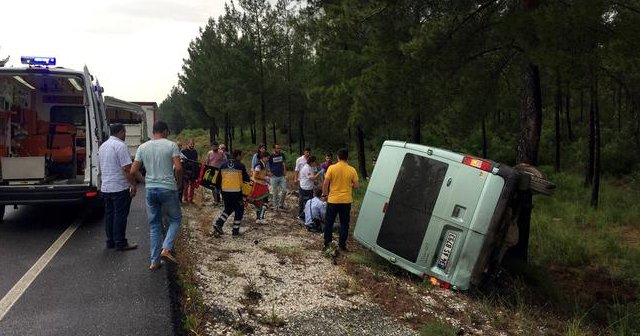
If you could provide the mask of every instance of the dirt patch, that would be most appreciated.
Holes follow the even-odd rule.
[[[625,226],[620,229],[620,235],[622,239],[622,243],[623,243],[629,247],[636,247],[640,246],[640,227],[630,226]]]
[[[192,273],[207,311],[201,335],[232,335],[245,334],[268,335],[417,335],[419,329],[429,321],[437,320],[449,325],[455,333],[467,335],[512,335],[544,331],[548,323],[543,319],[530,321],[525,313],[518,318],[528,323],[509,323],[514,317],[507,311],[497,311],[486,303],[462,293],[426,285],[421,279],[394,266],[361,247],[351,238],[348,243],[350,253],[327,257],[322,251],[322,235],[308,232],[296,219],[297,199],[296,195],[288,195],[286,202],[287,211],[267,211],[267,225],[255,224],[255,213],[251,205],[247,206],[239,237],[233,238],[230,234],[230,219],[224,227],[225,234],[218,238],[211,236],[211,225],[223,208],[211,206],[211,193],[198,190],[195,205],[183,206],[185,246],[193,256]]]

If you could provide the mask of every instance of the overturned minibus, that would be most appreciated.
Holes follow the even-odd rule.
[[[0,68],[0,221],[6,205],[82,202],[96,199],[100,185],[97,152],[99,146],[109,135],[101,87],[85,67],[83,72],[55,66],[55,58],[43,57],[23,57],[22,62],[26,67],[10,67]]]
[[[531,186],[543,193],[550,194],[555,187],[530,171],[518,170],[505,165],[432,147],[396,141],[385,141],[381,149],[363,200],[354,232],[355,239],[385,259],[419,276],[431,276],[448,285],[464,290],[481,282],[491,266],[499,262],[506,249],[517,242],[517,227],[514,220],[518,205],[514,198],[515,193]]]

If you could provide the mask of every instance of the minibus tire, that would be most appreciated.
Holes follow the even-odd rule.
[[[0,222],[2,222],[4,220],[5,208],[7,206],[3,205],[0,205]]]

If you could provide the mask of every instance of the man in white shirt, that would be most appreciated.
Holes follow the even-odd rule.
[[[305,164],[299,172],[300,178],[299,177],[300,187],[299,192],[300,196],[299,211],[299,218],[305,223],[305,216],[304,207],[307,201],[313,198],[313,191],[318,174],[316,170],[317,162],[315,156],[310,156]]]
[[[110,126],[111,137],[99,147],[98,155],[102,179],[101,190],[105,203],[105,213],[104,217],[107,240],[106,244],[108,248],[115,248],[120,251],[131,250],[137,248],[137,244],[129,243],[126,237],[127,218],[129,213],[131,200],[136,195],[136,182],[134,176],[130,172],[132,163],[126,143],[124,141],[126,133],[125,127],[119,123],[115,123]]]
[[[296,184],[298,184],[300,179],[300,172],[301,170],[307,162],[308,159],[311,155],[311,149],[307,146],[304,151],[302,156],[296,159],[295,167],[294,182]],[[299,218],[303,219],[304,213],[303,215],[303,210],[304,204],[302,196],[302,190],[299,186]]]

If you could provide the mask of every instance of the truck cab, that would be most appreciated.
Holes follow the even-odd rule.
[[[82,202],[96,199],[100,186],[100,177],[97,154],[99,146],[109,135],[102,89],[86,67],[81,71],[55,67],[55,57],[22,57],[23,67],[0,68],[0,215],[4,215],[4,209],[6,205]]]

